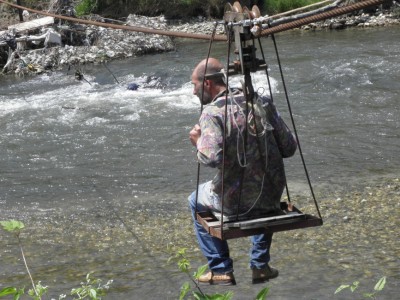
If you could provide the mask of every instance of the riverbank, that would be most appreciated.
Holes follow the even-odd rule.
[[[90,270],[96,270],[96,276],[107,280],[114,279],[110,299],[128,298],[133,291],[140,298],[150,292],[155,297],[178,295],[180,286],[188,279],[178,272],[175,263],[168,263],[170,257],[176,254],[177,249],[186,248],[193,270],[204,263],[195,239],[191,220],[186,210],[170,210],[173,217],[168,219],[164,211],[152,210],[136,205],[134,210],[130,207],[114,208],[110,205],[93,208],[75,213],[55,209],[34,214],[22,214],[18,206],[8,210],[8,216],[24,222],[27,228],[20,234],[31,265],[35,267],[34,278],[49,286],[50,296],[54,297],[65,292]],[[399,268],[399,242],[397,236],[400,196],[400,183],[397,177],[374,184],[356,188],[345,193],[337,193],[321,200],[320,207],[325,224],[320,227],[275,233],[272,251],[273,266],[280,270],[281,276],[270,283],[271,295],[274,299],[294,299],[301,289],[303,299],[315,299],[330,298],[338,286],[360,280],[363,291],[369,286],[373,286],[380,277],[387,276],[387,284],[381,293],[382,299],[393,299],[398,290],[396,282]],[[231,254],[235,261],[235,274],[239,279],[237,288],[232,288],[236,299],[249,299],[249,295],[256,295],[259,287],[250,284],[250,273],[248,267],[248,239],[230,240]],[[0,288],[21,283],[21,274],[25,274],[15,250],[15,243],[11,235],[0,235],[0,240],[5,250],[0,258],[3,263]],[[148,265],[156,261],[161,274]],[[311,204],[305,211],[315,213]],[[310,288],[319,283],[320,289]],[[165,271],[171,276],[161,276]],[[306,269],[309,276],[302,276]],[[217,287],[212,291],[223,291]],[[344,292],[343,299],[349,299]],[[211,291],[210,287],[205,287],[206,291]]]
[[[63,23],[57,20],[50,26],[44,27],[31,32],[31,36],[39,35],[44,38],[39,42],[25,42],[21,49],[16,41],[21,34],[16,34],[10,30],[0,32],[0,43],[3,39],[3,47],[0,47],[0,65],[3,69],[3,74],[16,74],[20,76],[41,73],[59,69],[65,66],[77,66],[90,63],[101,63],[112,60],[121,59],[147,54],[171,51],[175,50],[174,38],[166,36],[148,34],[79,24]],[[392,9],[388,10],[378,10],[373,13],[364,13],[349,15],[309,24],[294,30],[338,30],[350,27],[365,28],[380,26],[394,26],[400,24],[400,9]],[[184,23],[165,20],[164,16],[156,17],[147,17],[135,15],[129,15],[123,24],[162,30],[211,35],[215,26],[215,22],[205,20],[201,17]],[[56,43],[46,43],[46,32],[56,37]],[[92,16],[92,19],[105,23],[111,21],[98,16]],[[224,34],[224,25],[218,25],[216,34]],[[15,23],[15,19],[9,16],[1,19],[5,22]],[[9,52],[10,41],[15,43],[14,53]],[[30,16],[31,19],[40,16]],[[3,29],[6,24],[2,23]]]

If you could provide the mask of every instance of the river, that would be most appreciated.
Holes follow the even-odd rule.
[[[49,286],[49,295],[55,298],[80,284],[88,272],[93,271],[95,277],[114,281],[106,299],[178,299],[180,285],[187,279],[169,259],[181,247],[188,247],[188,255],[194,269],[205,263],[197,247],[187,208],[187,196],[195,189],[197,170],[194,150],[188,140],[188,132],[197,121],[200,109],[199,102],[192,94],[190,75],[195,64],[207,55],[208,41],[179,40],[175,52],[143,56],[101,65],[84,65],[79,68],[86,80],[77,81],[74,76],[75,68],[28,78],[2,77],[0,83],[0,220],[19,219],[26,225],[21,237],[34,280]],[[350,293],[333,296],[337,286],[361,280],[360,290],[371,292],[377,280],[385,275],[388,281],[380,299],[394,299],[400,291],[400,247],[398,239],[399,212],[400,128],[400,32],[398,27],[280,33],[276,38],[290,100],[308,171],[326,223],[321,227],[276,234],[272,248],[272,264],[280,269],[280,277],[265,285],[271,288],[269,299],[354,299]],[[29,287],[30,283],[21,259],[16,241],[11,235],[2,232],[0,236],[0,289],[10,285]],[[205,293],[232,290],[236,299],[254,299],[262,285],[252,286],[248,265],[248,239],[231,241],[238,285],[231,288],[204,287]],[[296,202],[305,207],[312,204],[300,158],[297,154],[286,161],[289,186]],[[288,111],[271,38],[265,38],[262,43],[270,69],[275,104],[289,124]],[[226,61],[226,43],[213,44],[211,55]],[[156,76],[164,88],[143,87],[147,76]],[[266,84],[265,74],[257,73],[252,77],[259,92]],[[213,171],[202,168],[201,179],[211,178]],[[131,81],[141,85],[137,91],[126,90]],[[352,209],[366,202],[371,205],[363,209]]]

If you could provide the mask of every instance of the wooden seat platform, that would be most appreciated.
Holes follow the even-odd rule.
[[[263,233],[285,231],[310,227],[320,226],[324,223],[321,218],[306,214],[303,213],[295,207],[285,202],[281,202],[282,214],[263,216],[255,218],[243,220],[224,221],[221,230],[221,221],[210,211],[197,213],[197,219],[208,232],[211,235],[220,239],[224,240],[249,236]]]

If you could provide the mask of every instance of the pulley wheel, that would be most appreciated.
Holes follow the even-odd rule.
[[[252,9],[250,14],[252,19],[261,17],[261,13],[257,5],[253,5]]]
[[[234,1],[233,7],[233,11],[239,13],[243,13],[243,11],[242,7],[238,1],[236,1],[235,3]]]
[[[254,19],[253,18],[251,11],[245,6],[243,8],[243,13],[248,15],[250,19]]]
[[[229,2],[227,3],[226,4],[224,8],[224,13],[229,12],[233,12],[233,7]]]

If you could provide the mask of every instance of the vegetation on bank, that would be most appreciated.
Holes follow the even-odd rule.
[[[1,227],[6,231],[14,235],[17,239],[24,265],[31,282],[32,289],[29,289],[27,293],[25,291],[25,287],[20,287],[10,286],[0,289],[0,298],[8,296],[12,296],[14,300],[19,300],[21,297],[26,296],[31,299],[36,300],[41,300],[48,292],[48,286],[41,285],[41,280],[35,283],[27,263],[23,248],[22,242],[20,236],[21,232],[25,227],[24,223],[16,220],[8,220],[6,221],[0,221]],[[81,299],[100,300],[106,295],[113,280],[109,280],[106,284],[103,284],[101,279],[90,277],[94,273],[92,272],[87,273],[85,282],[80,282],[81,286],[72,289],[69,295],[75,300]],[[60,294],[59,300],[68,298],[66,294]]]
[[[210,295],[203,292],[198,283],[199,278],[208,268],[207,264],[199,267],[191,276],[192,269],[190,262],[186,254],[187,248],[179,248],[173,256],[168,259],[176,262],[180,271],[188,276],[191,282],[185,282],[181,287],[179,294],[179,300],[189,299],[204,300],[233,300],[234,292],[228,291],[222,294],[216,293]],[[21,254],[26,270],[31,282],[32,288],[25,292],[25,287],[21,288],[20,287],[10,286],[0,289],[0,298],[8,296],[12,296],[14,300],[19,300],[24,296],[34,300],[41,300],[48,292],[48,286],[42,285],[40,281],[35,283],[27,263],[23,248],[22,241],[20,237],[21,232],[25,227],[24,223],[16,220],[8,220],[6,221],[0,221],[0,226],[6,231],[14,235],[17,239]],[[85,299],[96,300],[100,300],[107,295],[113,280],[109,280],[106,284],[102,284],[102,280],[97,278],[92,278],[93,271],[86,274],[86,281],[81,283],[80,287],[72,289],[69,295],[74,300]],[[373,299],[378,299],[376,295],[383,290],[386,284],[386,276],[383,276],[375,285],[372,292],[360,292],[358,289],[361,282],[355,281],[351,284],[344,284],[338,287],[334,293],[337,294],[345,290],[349,290],[353,293],[357,293],[364,298]],[[256,296],[254,300],[266,300],[270,290],[269,287],[263,287]],[[67,294],[60,294],[58,300],[67,299]]]
[[[81,0],[76,8],[78,14],[98,13],[102,15],[109,15],[113,17],[122,16],[128,13],[132,13],[149,16],[154,16],[162,14],[169,18],[174,18],[181,19],[200,16],[219,18],[223,16],[225,6],[227,2],[234,4],[234,0],[229,1],[225,0],[176,0],[170,1],[148,0],[133,0],[129,1],[125,0]],[[241,6],[246,6],[250,8],[255,4],[266,14],[281,12],[318,2],[321,0],[240,0]]]
[[[117,19],[125,17],[129,14],[136,14],[148,16],[153,16],[164,15],[170,19],[184,19],[201,16],[209,18],[222,18],[225,6],[228,2],[232,4],[238,0],[172,0],[168,1],[154,0],[58,0],[58,5],[69,5],[74,7],[78,16],[93,14],[98,14],[103,16]],[[271,15],[322,1],[323,0],[240,0],[241,5],[250,8],[254,5],[258,6],[263,14]],[[47,10],[49,6],[54,0],[25,0],[21,3],[25,6],[42,10]]]
[[[261,11],[262,15],[272,15],[324,1],[325,0],[172,0],[168,1],[154,0],[74,0],[76,8],[78,15],[84,15],[94,13],[115,18],[127,16],[129,14],[137,14],[147,16],[153,16],[164,15],[168,18],[173,19],[183,19],[201,16],[209,18],[222,18],[226,4],[228,3],[232,4],[237,1],[242,5],[251,9],[253,5],[257,5]],[[396,1],[388,0],[382,7],[386,9],[390,8]],[[364,0],[347,0],[347,3],[354,3]],[[375,11],[377,7],[372,7],[366,10]]]
[[[168,1],[154,0],[43,0],[39,1],[35,0],[25,0],[21,3],[25,6],[40,10],[47,10],[50,6],[60,7],[62,12],[72,7],[78,16],[97,14],[107,18],[117,19],[121,19],[131,14],[143,15],[148,17],[163,15],[168,19],[182,19],[184,20],[198,17],[213,18],[219,19],[223,17],[226,4],[228,3],[232,4],[237,1],[244,7],[245,6],[251,9],[253,5],[257,5],[263,15],[272,15],[288,11],[323,1],[324,0],[225,0],[172,0]],[[390,1],[383,7],[387,9],[391,7],[394,2]],[[367,9],[368,13],[375,11],[376,7]],[[350,2],[357,2],[362,0],[347,0]],[[4,9],[13,10],[9,6]],[[398,5],[393,7],[399,7]]]

